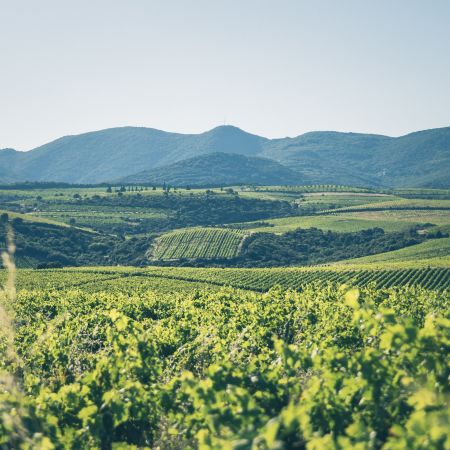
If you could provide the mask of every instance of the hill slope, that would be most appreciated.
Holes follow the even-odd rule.
[[[317,183],[358,184],[373,186],[446,187],[450,186],[450,127],[421,131],[395,138],[385,136],[353,133],[321,132],[312,132],[290,139],[271,140],[266,146],[263,154],[279,161],[294,170],[299,169],[305,170]]]
[[[261,143],[267,139],[255,136],[233,127],[219,127],[205,133],[194,135],[171,133],[148,128],[122,127],[64,137],[27,152],[19,152],[9,149],[0,151],[0,167],[8,166],[16,181],[61,181],[73,183],[98,183],[133,174],[139,171],[169,164],[191,157],[213,152],[236,152],[246,155],[255,155],[262,152]]]
[[[211,154],[189,158],[164,167],[143,171],[119,180],[120,183],[129,184],[149,183],[160,184],[166,183],[178,186],[184,185],[199,186],[217,186],[247,183],[271,185],[284,184],[305,184],[308,180],[295,172],[273,160],[257,157],[250,157],[238,154],[222,153],[211,153]]]
[[[64,137],[27,152],[19,152],[9,149],[0,151],[0,182],[23,181],[59,181],[75,183],[95,183],[118,179],[145,170],[150,170],[209,153],[236,153],[247,156],[260,156],[273,159],[317,183],[326,183],[375,186],[450,187],[450,127],[416,132],[397,138],[367,134],[330,132],[316,132],[303,134],[294,138],[270,139],[250,134],[231,126],[222,126],[200,134],[187,134],[169,133],[149,128],[123,127]]]

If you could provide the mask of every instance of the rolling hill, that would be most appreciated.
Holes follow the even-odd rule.
[[[237,184],[259,184],[266,185],[289,184],[305,184],[310,180],[273,160],[259,157],[251,157],[238,154],[224,153],[212,153],[205,155],[190,158],[159,168],[143,171],[118,180],[119,184],[130,184],[151,183],[158,185],[165,183],[178,186],[223,186]]]
[[[205,133],[194,135],[171,133],[149,128],[121,127],[82,134],[74,136],[66,136],[27,152],[19,152],[9,149],[0,151],[0,167],[8,167],[16,181],[62,181],[72,183],[95,183],[108,181],[136,173],[140,171],[163,166],[188,158],[212,152],[232,152],[250,156],[256,155],[262,152],[262,144],[266,139],[246,133],[234,127],[219,127]]]
[[[311,132],[293,138],[269,139],[251,134],[232,126],[221,126],[200,134],[187,134],[171,133],[149,128],[125,127],[108,129],[61,138],[27,152],[20,152],[10,149],[0,150],[0,182],[5,183],[16,181],[55,181],[75,183],[95,183],[115,180],[144,171],[158,169],[191,158],[212,153],[230,153],[243,155],[247,157],[263,157],[272,159],[296,172],[313,183],[328,183],[371,186],[450,187],[450,127],[420,131],[396,138],[378,135],[356,133],[324,132]]]

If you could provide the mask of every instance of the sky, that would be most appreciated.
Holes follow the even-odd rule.
[[[234,125],[252,133],[272,138],[298,135],[308,131],[327,130],[366,132],[397,136],[413,131],[450,125],[450,0],[108,0],[0,0],[0,147],[27,150],[62,136],[118,126],[143,126],[183,133],[199,133],[223,124]]]

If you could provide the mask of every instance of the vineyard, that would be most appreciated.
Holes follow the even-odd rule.
[[[164,260],[183,259],[210,259],[231,258],[237,256],[242,241],[246,235],[243,231],[231,229],[207,228],[194,228],[196,229],[183,230],[166,233],[157,239],[150,253],[150,257],[154,259]]]
[[[305,285],[312,283],[325,284],[330,283],[338,285],[344,283],[361,287],[372,284],[378,288],[382,288],[394,286],[419,286],[424,288],[441,290],[450,289],[450,268],[438,268],[375,270],[313,270],[309,271],[300,269],[200,269],[178,268],[168,268],[148,271],[148,275],[164,278],[169,278],[191,282],[201,282],[263,292],[268,291],[274,284],[286,289],[302,290]]]
[[[300,293],[275,289],[263,294],[224,289],[217,291],[162,293],[149,290],[121,292],[84,292],[80,290],[21,290],[15,299],[13,292],[3,294],[3,304],[14,315],[13,327],[0,329],[0,449],[37,449],[240,449],[244,450],[368,448],[390,450],[408,448],[446,449],[450,440],[448,425],[448,357],[450,333],[448,293],[412,288],[374,290],[308,286]],[[112,274],[93,274],[100,282]]]
[[[420,287],[437,290],[450,290],[450,269],[446,267],[421,267],[402,264],[395,268],[381,265],[377,268],[370,264],[360,264],[359,267],[342,265],[304,268],[238,269],[227,268],[223,269],[206,268],[168,267],[142,269],[132,268],[95,268],[36,270],[18,270],[17,285],[18,289],[28,289],[63,290],[80,289],[90,292],[104,291],[111,292],[122,292],[152,290],[168,292],[213,289],[220,287],[230,287],[259,292],[265,292],[275,285],[288,289],[302,290],[304,286],[313,283],[324,286],[329,283],[336,285],[345,284],[363,287],[372,285],[378,288],[397,287],[403,286]]]

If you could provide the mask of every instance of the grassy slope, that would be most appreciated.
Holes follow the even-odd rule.
[[[27,214],[17,213],[5,210],[0,210],[0,215],[4,213],[7,213],[10,219],[20,218],[21,219],[29,222],[33,222],[50,224],[60,226],[67,227],[68,225],[62,222],[57,221],[41,217],[31,214]]]
[[[350,207],[344,207],[345,210],[352,209],[356,210],[370,208],[368,209],[377,208],[390,209],[399,208],[403,209],[428,208],[437,208],[450,209],[450,200],[421,199],[390,198],[386,201],[376,202],[370,202],[366,204],[361,204]]]
[[[309,228],[313,227],[324,230],[329,230],[339,232],[353,232],[376,227],[381,227],[387,232],[393,232],[406,230],[418,223],[422,223],[422,221],[413,220],[409,221],[401,221],[394,219],[368,219],[359,217],[352,214],[341,214],[337,215],[317,216],[303,216],[297,217],[266,220],[262,221],[273,226],[259,227],[257,224],[261,222],[255,222],[256,226],[253,228],[249,222],[248,230],[253,231],[280,233],[284,233],[299,228]]]
[[[258,189],[258,187],[252,189],[248,188],[241,189],[238,187],[234,188],[239,192],[241,196],[253,198],[270,199],[279,199],[294,200],[298,203],[300,207],[306,207],[315,206],[321,209],[329,209],[331,204],[336,208],[355,206],[376,202],[394,201],[401,198],[393,195],[373,193],[344,191],[340,192],[330,192],[326,191],[320,192],[304,192],[288,188],[279,190],[271,188],[263,189],[265,188]]]
[[[393,251],[365,257],[347,260],[338,264],[376,264],[405,263],[405,265],[411,262],[416,264],[422,262],[422,264],[446,266],[450,268],[450,238],[429,240],[413,246]]]

